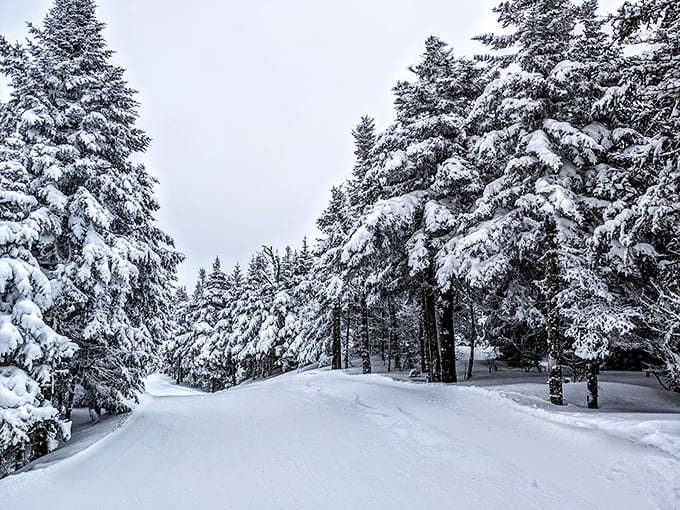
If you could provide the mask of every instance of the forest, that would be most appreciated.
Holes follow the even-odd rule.
[[[471,376],[474,359],[470,357],[465,374],[456,373],[456,344],[492,346],[511,366],[550,371],[550,402],[561,405],[563,366],[572,377],[588,379],[589,405],[598,408],[597,373],[603,367],[648,370],[668,389],[680,389],[679,290],[680,77],[678,73],[680,10],[667,1],[624,5],[613,19],[597,15],[597,2],[505,1],[496,10],[501,25],[511,34],[478,36],[492,51],[477,60],[457,58],[445,42],[434,36],[427,39],[421,61],[410,68],[414,78],[394,86],[395,120],[385,131],[377,132],[372,118],[364,116],[353,131],[356,161],[347,180],[332,189],[328,205],[316,221],[323,237],[311,247],[305,238],[300,248],[278,252],[269,245],[254,254],[247,268],[225,273],[217,257],[210,271],[201,270],[191,296],[181,287],[174,296],[176,334],[163,350],[164,360],[176,379],[210,391],[314,362],[346,369],[353,357],[360,357],[364,374],[371,372],[371,355],[379,355],[389,369],[425,372],[430,381],[450,383]]]
[[[493,359],[474,360],[475,346],[489,347],[512,367],[549,372],[546,400],[562,405],[564,376],[587,380],[588,407],[598,408],[598,373],[605,368],[645,370],[669,390],[680,391],[680,7],[674,0],[626,1],[612,17],[599,14],[596,0],[509,0],[494,9],[503,33],[477,35],[489,52],[475,58],[457,57],[447,43],[434,35],[426,39],[421,59],[409,68],[413,78],[394,85],[394,120],[380,132],[369,115],[356,120],[354,162],[345,180],[331,189],[328,205],[317,217],[321,238],[281,250],[264,242],[246,266],[224,271],[217,256],[210,270],[201,270],[191,291],[177,284],[176,270],[184,257],[156,220],[155,180],[133,156],[146,150],[151,139],[135,125],[139,106],[121,68],[113,65],[92,0],[55,0],[40,29],[29,24],[30,41],[12,44],[0,35],[0,71],[10,79],[11,98],[0,106],[0,477],[53,450],[69,434],[72,408],[88,407],[93,414],[126,412],[151,372],[167,371],[179,382],[211,392],[312,364],[342,370],[358,359],[365,374],[378,359],[390,370],[426,375],[429,382],[452,383],[471,377],[474,363],[486,363],[493,371]],[[464,374],[456,370],[457,345],[471,353]]]

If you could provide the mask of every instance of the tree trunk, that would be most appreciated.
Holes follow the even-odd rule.
[[[230,349],[227,353],[227,378],[228,384],[232,386],[236,386],[236,367]]]
[[[457,382],[455,344],[454,329],[453,306],[453,297],[450,290],[439,297],[439,317],[440,321],[439,336],[439,346],[441,362],[441,381],[447,383]]]
[[[563,394],[561,360],[561,345],[559,333],[559,311],[557,299],[559,288],[559,265],[557,256],[556,235],[556,227],[553,220],[546,220],[545,229],[547,240],[547,267],[546,274],[547,312],[546,329],[549,371],[549,382],[550,402],[555,405],[563,405]]]
[[[424,312],[425,304],[423,299],[421,306],[421,311],[420,315],[419,320],[420,362],[420,373],[429,373],[429,366],[426,345],[426,335],[424,325]]]
[[[466,379],[470,379],[472,375],[474,360],[474,352],[477,338],[476,317],[474,306],[471,302],[469,305],[470,321],[470,352],[467,370]]]
[[[599,409],[598,394],[598,390],[597,367],[596,362],[590,361],[586,363],[586,375],[588,394],[587,402],[588,408],[593,409]]]
[[[332,313],[332,344],[331,348],[332,352],[332,369],[342,369],[341,349],[341,314],[342,312],[340,307],[337,303],[333,308]]]
[[[361,350],[362,366],[362,371],[365,375],[371,373],[371,367],[370,350],[368,326],[368,308],[365,295],[362,295],[360,304],[361,308],[361,324],[362,346]]]
[[[388,296],[387,301],[387,309],[384,313],[385,325],[387,333],[387,371],[390,372],[392,371],[392,361],[394,358],[394,331],[392,323],[392,298]]]
[[[381,359],[384,366],[387,362],[389,345],[389,330],[385,313],[383,308],[381,315]]]
[[[425,283],[422,290],[423,300],[423,327],[426,351],[428,363],[428,372],[430,381],[437,382],[441,380],[441,371],[440,356],[438,342],[436,313],[435,302],[433,294]]]
[[[349,362],[350,340],[350,329],[351,309],[348,303],[347,309],[346,330],[345,346],[344,359],[344,365],[345,369],[349,368]]]
[[[64,414],[65,420],[70,421],[72,412],[75,395],[76,381],[76,374],[78,370],[77,368],[72,368],[74,369],[70,369],[70,379],[67,385],[68,393],[65,400],[64,407]]]
[[[25,445],[22,441],[18,446],[15,452],[14,465],[14,470],[17,470],[24,466],[26,462],[25,456],[26,458]]]
[[[182,361],[182,357],[180,354],[177,359],[175,378],[176,382],[177,385],[181,384],[183,380]]]
[[[426,373],[428,374],[428,380],[432,382],[434,375],[431,335],[430,329],[428,305],[425,286],[423,286],[422,291],[421,321],[424,356],[426,369]]]
[[[390,352],[394,359],[394,368],[398,370],[402,370],[401,364],[400,349],[399,336],[397,328],[397,322],[395,306],[393,301],[391,298],[388,303],[389,308],[391,336],[390,347],[391,347]]]

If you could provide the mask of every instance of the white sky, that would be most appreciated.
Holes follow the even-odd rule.
[[[427,35],[436,35],[452,45],[457,56],[484,53],[485,47],[469,39],[480,33],[500,30],[491,11],[497,0],[253,0],[99,0],[98,18],[108,25],[104,36],[115,53],[114,63],[125,68],[130,86],[139,91],[140,125],[154,140],[143,160],[149,171],[161,181],[157,189],[162,208],[158,216],[161,226],[175,237],[177,246],[188,258],[180,268],[180,281],[192,288],[199,266],[208,268],[217,253],[228,271],[236,261],[245,266],[251,255],[264,244],[299,246],[303,235],[316,236],[315,220],[328,202],[330,187],[348,176],[354,160],[351,131],[364,113],[374,117],[379,131],[393,119],[391,90],[398,79],[409,79],[407,67],[418,63]],[[26,36],[25,20],[40,25],[52,2],[48,0],[0,0],[0,33],[13,42]],[[618,0],[602,0],[602,6],[617,6]],[[0,90],[0,98],[6,97],[6,90]]]

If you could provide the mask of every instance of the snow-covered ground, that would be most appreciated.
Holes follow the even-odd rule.
[[[422,508],[473,509],[675,509],[680,508],[680,397],[638,383],[645,375],[610,377],[621,382],[602,382],[602,411],[591,411],[577,405],[586,395],[582,382],[565,385],[568,405],[557,410],[545,403],[545,375],[515,373],[515,384],[495,375],[457,385],[421,384],[398,380],[378,374],[363,376],[321,369],[289,374],[208,395],[172,385],[166,377],[152,376],[139,406],[128,420],[104,438],[66,458],[47,460],[33,469],[0,480],[0,508],[4,510],[55,509],[417,509]]]

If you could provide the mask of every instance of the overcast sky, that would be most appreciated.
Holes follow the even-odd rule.
[[[192,287],[199,267],[209,267],[216,254],[229,271],[238,260],[243,266],[262,244],[298,247],[304,235],[315,236],[315,220],[328,202],[330,187],[348,177],[353,161],[352,130],[363,114],[375,117],[378,130],[386,127],[393,117],[391,89],[398,79],[409,79],[408,66],[418,63],[427,35],[436,35],[452,45],[456,54],[470,56],[486,51],[470,37],[498,29],[491,9],[498,0],[261,0],[257,1],[181,0],[99,0],[98,17],[108,25],[104,36],[115,53],[114,63],[127,69],[126,77],[141,103],[139,124],[154,140],[143,161],[160,183],[157,190],[162,207],[157,219],[188,258],[180,269],[180,281]],[[0,33],[13,42],[26,36],[25,20],[39,25],[51,5],[51,0],[0,0]],[[604,6],[618,4],[613,0],[604,0]],[[0,90],[0,98],[6,98],[6,90]]]

